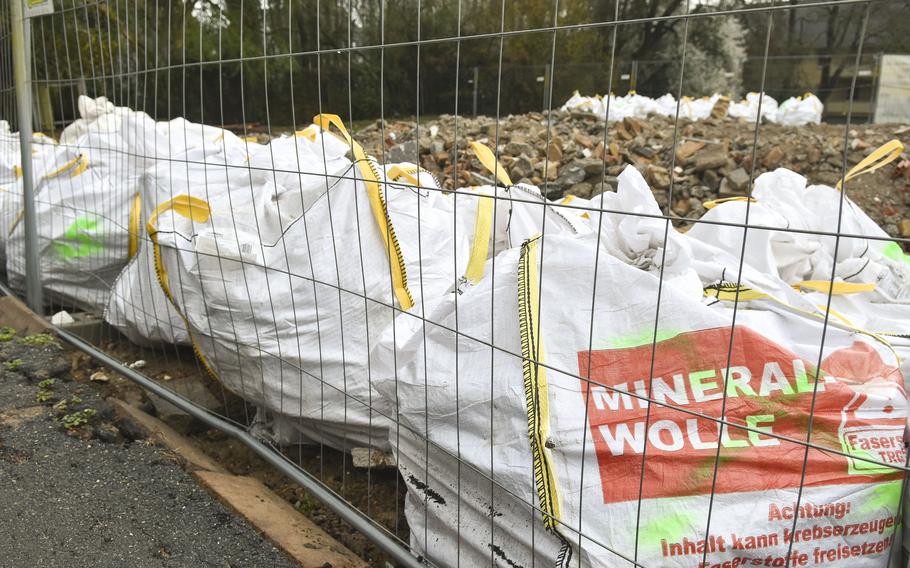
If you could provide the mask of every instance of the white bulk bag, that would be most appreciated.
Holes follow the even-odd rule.
[[[655,100],[655,112],[663,116],[671,117],[676,116],[677,102],[674,96],[670,93],[666,93]]]
[[[63,129],[60,138],[61,144],[70,145],[75,144],[79,137],[85,134],[92,128],[99,130],[108,130],[116,127],[118,116],[128,113],[129,109],[122,107],[115,107],[104,95],[93,99],[84,95],[80,95],[76,103],[81,117]]]
[[[631,108],[632,116],[643,118],[647,117],[651,113],[657,111],[657,106],[655,101],[653,98],[641,95],[640,95],[632,89],[624,98],[627,105]]]
[[[144,230],[148,221],[160,205],[181,194],[189,192],[207,201],[222,195],[232,188],[236,195],[245,195],[243,188],[264,186],[275,179],[285,188],[302,192],[306,186],[311,194],[299,196],[307,203],[313,202],[324,187],[318,183],[302,184],[302,178],[324,175],[326,163],[337,169],[348,147],[334,136],[325,136],[325,160],[321,131],[314,124],[293,137],[278,138],[265,145],[237,143],[230,138],[227,144],[218,139],[219,130],[205,132],[192,123],[181,124],[170,120],[167,132],[172,133],[185,129],[196,134],[204,134],[217,142],[200,143],[198,136],[189,150],[173,157],[173,163],[163,159],[157,167],[147,171],[145,181],[139,184],[142,190],[139,228],[141,236],[136,254],[117,279],[104,315],[105,319],[133,341],[139,343],[157,342],[188,343],[189,339],[183,319],[175,310],[158,283],[154,260],[154,251]],[[288,214],[299,214],[299,208],[290,210]]]
[[[802,126],[808,124],[820,124],[824,108],[823,104],[815,95],[808,93],[800,97],[791,97],[781,103],[775,115],[774,122],[782,125],[793,126]]]
[[[635,267],[659,275],[663,266],[663,279],[693,298],[701,297],[702,283],[699,275],[692,265],[693,260],[690,241],[667,224],[648,184],[636,168],[628,165],[618,177],[617,191],[606,191],[589,200],[568,196],[559,202],[558,210],[566,217],[574,218],[583,223],[584,228],[575,234],[600,233],[602,245],[608,253]],[[553,234],[539,229],[534,232],[525,232],[525,240],[539,233]],[[513,240],[515,247],[522,241]],[[669,238],[665,247],[665,233]]]
[[[506,249],[516,246],[528,238],[540,233],[551,234],[566,232],[574,235],[590,231],[590,222],[584,215],[584,210],[575,208],[559,207],[560,203],[565,204],[565,199],[558,203],[545,198],[538,187],[522,183],[514,184],[505,169],[500,165],[491,149],[485,145],[472,140],[470,146],[483,166],[496,176],[497,186],[485,186],[457,190],[461,193],[476,193],[491,197],[482,201],[481,207],[485,209],[488,215],[492,215],[491,227],[493,246],[489,250],[489,258]],[[476,206],[470,201],[458,201],[472,209]],[[576,204],[582,204],[586,200],[579,200]]]
[[[761,117],[773,122],[776,116],[778,105],[777,101],[770,95],[750,92],[743,101],[735,103],[731,103],[727,114],[732,118],[743,118],[750,122],[756,121],[759,113],[759,100],[761,105]]]
[[[176,160],[186,152],[199,149],[205,153],[218,152],[223,147],[236,151],[246,150],[248,144],[232,133],[221,128],[191,122],[183,118],[157,122],[144,112],[133,110],[127,107],[116,107],[104,97],[93,99],[80,95],[79,104],[81,118],[66,128],[61,135],[61,144],[76,149],[88,158],[89,164],[103,175],[112,177],[118,183],[136,187],[140,175],[159,160]]]
[[[397,407],[405,443],[397,447],[410,494],[408,512],[412,545],[432,562],[509,565],[619,566],[634,558],[644,566],[689,566],[700,563],[706,545],[708,565],[785,557],[793,504],[802,485],[801,505],[832,507],[829,518],[808,515],[796,523],[801,539],[793,548],[798,555],[858,546],[864,554],[831,562],[835,566],[885,566],[898,520],[901,476],[886,467],[904,465],[903,432],[908,407],[893,351],[876,340],[834,327],[827,329],[822,366],[824,380],[816,385],[812,372],[820,353],[822,323],[770,306],[754,317],[740,318],[732,339],[730,314],[691,299],[665,283],[657,313],[658,278],[601,251],[595,237],[558,235],[533,239],[496,257],[495,271],[458,295],[457,337],[454,301],[446,297],[434,308],[433,319],[444,324],[423,330],[400,317],[397,337],[385,336],[375,360],[397,365],[377,368],[377,390]],[[810,451],[803,479],[804,446],[775,436],[803,439],[814,395],[813,441],[830,451]],[[850,535],[832,532],[831,526],[866,525],[867,531]],[[728,425],[719,437],[716,421],[698,416],[721,417],[721,405]],[[650,381],[657,404],[640,403]],[[733,374],[726,390],[721,386],[726,368]],[[710,509],[712,538],[704,541]],[[713,473],[719,438],[721,448],[716,477]],[[872,443],[888,451],[869,452]],[[465,462],[454,468],[452,455]],[[457,517],[460,535],[450,524]]]
[[[0,165],[0,265],[5,267],[7,241],[12,228],[22,216],[22,190],[23,192],[21,161],[19,150],[18,135],[15,141],[0,139],[0,156],[4,157]],[[32,151],[32,176],[36,187],[45,175],[55,176],[59,172],[69,169],[80,157],[76,151],[62,146],[55,145],[51,139],[45,137],[33,142]],[[24,254],[23,250],[17,250],[16,254]]]
[[[195,195],[185,196],[183,204],[164,211],[150,224],[170,296],[186,319],[195,345],[209,368],[227,387],[298,429],[299,435],[340,448],[386,444],[388,423],[372,398],[369,348],[400,310],[420,313],[423,297],[435,298],[451,290],[465,271],[471,249],[468,231],[457,231],[462,245],[453,244],[453,199],[438,190],[412,187],[406,182],[382,183],[390,179],[354,144],[358,162],[328,176],[304,176],[302,191],[273,185],[256,188],[251,199],[239,199],[233,189],[225,195],[205,203]],[[336,117],[321,117],[321,125],[340,124]],[[311,203],[300,203],[300,195],[318,195]]]
[[[910,331],[910,264],[898,245],[848,197],[835,188],[818,185],[806,186],[806,178],[789,170],[781,168],[756,178],[752,197],[755,202],[748,204],[749,225],[768,228],[753,228],[747,232],[744,262],[764,274],[778,278],[812,296],[812,304],[825,311],[829,288],[833,293],[831,307],[837,315],[859,328],[888,334],[905,335]],[[739,226],[745,222],[747,202],[736,200],[723,203],[709,210],[702,219],[711,223],[698,223],[686,234],[690,237],[725,251],[739,259],[745,231]],[[878,149],[849,172],[848,179],[882,166],[900,155],[902,148],[899,142],[893,141]],[[859,235],[836,238],[833,234],[839,229],[842,235]]]
[[[67,306],[100,312],[107,303],[111,285],[127,262],[131,239],[137,238],[131,231],[130,213],[134,195],[87,165],[84,156],[79,156],[53,175],[45,175],[35,188],[35,198],[41,281],[49,299]],[[24,222],[18,222],[12,227],[7,248],[7,269],[10,287],[23,291],[25,285]]]
[[[604,111],[603,100],[599,97],[581,96],[577,89],[561,108],[562,111],[576,111],[585,112],[602,115]]]
[[[284,136],[273,139],[268,144],[258,147],[255,152],[251,152],[250,167],[261,175],[272,176],[276,184],[286,188],[294,188],[300,184],[298,177],[300,173],[315,175],[324,175],[334,173],[350,164],[345,155],[351,148],[344,141],[332,135],[325,135],[317,125],[311,125],[292,136]]]
[[[145,172],[139,183],[140,191],[133,197],[131,221],[138,236],[132,244],[131,259],[114,283],[109,301],[104,312],[104,319],[132,341],[141,344],[160,342],[183,344],[189,343],[189,337],[183,319],[167,298],[159,283],[155,265],[154,250],[146,230],[149,220],[156,216],[157,209],[180,194],[191,193],[207,199],[226,193],[232,183],[238,191],[249,186],[245,154],[214,145],[207,151],[200,148],[189,151],[172,161],[163,160]]]
[[[706,119],[710,116],[716,102],[720,99],[721,95],[715,94],[709,97],[703,97],[696,99],[689,97],[683,97],[680,102],[680,110],[679,114],[680,118],[686,118],[693,121]]]
[[[618,97],[612,94],[608,95],[609,101],[609,107],[606,99],[602,99],[602,109],[597,115],[603,116],[610,121],[620,121],[628,117],[634,117],[636,113],[636,109],[632,101],[635,92],[622,96]]]

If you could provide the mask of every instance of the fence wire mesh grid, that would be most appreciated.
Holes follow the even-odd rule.
[[[123,361],[144,360],[148,377],[257,437],[369,518],[379,533],[429,565],[570,566],[890,566],[908,563],[902,542],[910,333],[910,221],[883,209],[873,186],[897,187],[888,199],[907,199],[907,126],[870,124],[880,111],[881,63],[910,10],[904,2],[880,0],[777,2],[651,0],[647,2],[364,0],[53,1],[0,7],[0,232],[6,284],[19,292],[40,281],[43,311],[62,326],[93,315],[110,325],[96,344]],[[298,504],[372,564],[390,558],[297,492]],[[27,77],[14,81],[16,27],[23,33]],[[34,213],[23,202],[33,189]],[[34,136],[14,134],[34,124]]]

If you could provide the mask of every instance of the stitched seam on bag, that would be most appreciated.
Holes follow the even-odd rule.
[[[543,350],[538,335],[537,314],[539,303],[539,283],[537,279],[536,250],[539,236],[527,240],[522,244],[519,262],[518,281],[519,330],[523,359],[523,373],[528,422],[528,431],[532,454],[535,483],[545,528],[555,533],[559,518],[559,509],[557,489],[546,441],[549,429],[548,418],[548,396],[545,369],[539,366],[543,359]]]

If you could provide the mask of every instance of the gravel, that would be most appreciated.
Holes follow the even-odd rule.
[[[0,343],[0,502],[5,509],[0,518],[0,565],[9,566],[175,567],[180,566],[257,567],[296,566],[290,559],[259,535],[255,529],[208,495],[165,451],[139,440],[131,441],[109,421],[114,415],[90,386],[73,382],[61,362],[66,354],[57,345],[25,346],[16,338]],[[88,409],[95,410],[88,423],[69,432],[61,423],[65,414]],[[43,383],[51,399],[41,404],[36,399],[40,380],[54,380],[53,384]],[[69,406],[64,410],[52,406],[62,400]]]

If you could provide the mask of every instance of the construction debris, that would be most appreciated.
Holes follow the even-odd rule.
[[[896,125],[862,125],[850,130],[845,148],[844,126],[823,124],[794,127],[772,124],[761,124],[756,135],[756,124],[733,118],[709,118],[697,121],[679,120],[678,128],[673,119],[653,114],[646,119],[631,118],[606,125],[594,116],[562,111],[503,116],[498,123],[494,117],[456,117],[447,114],[420,124],[421,137],[436,132],[431,142],[442,147],[442,151],[419,150],[419,164],[436,175],[445,189],[479,184],[476,175],[483,174],[483,167],[467,147],[466,140],[476,140],[497,148],[501,163],[506,166],[514,181],[524,181],[540,186],[550,200],[572,194],[581,197],[596,196],[602,189],[616,186],[608,181],[618,175],[627,164],[632,164],[651,181],[658,202],[666,212],[670,190],[670,169],[674,171],[672,178],[672,202],[696,200],[682,217],[695,220],[703,214],[702,201],[747,193],[748,179],[782,166],[805,176],[815,182],[834,186],[846,170],[860,161],[869,150],[895,137],[910,146],[910,130]],[[910,218],[910,160],[906,159],[846,183],[848,195],[890,235],[899,238],[901,221]],[[355,134],[376,157],[410,142],[418,126],[413,121],[372,122]],[[862,146],[852,145],[851,141],[863,141]],[[456,149],[456,122],[459,141]]]

